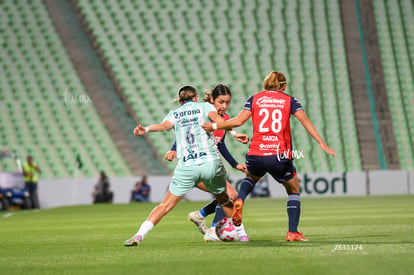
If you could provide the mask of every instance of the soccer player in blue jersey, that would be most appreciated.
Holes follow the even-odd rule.
[[[299,182],[293,162],[290,122],[290,116],[294,115],[308,132],[318,143],[321,149],[328,154],[335,156],[335,152],[325,144],[313,124],[307,116],[297,99],[284,93],[287,87],[285,76],[281,72],[271,71],[264,80],[264,90],[248,98],[243,109],[237,117],[223,122],[211,123],[205,123],[202,127],[209,131],[217,129],[230,129],[243,125],[251,116],[253,124],[253,135],[246,158],[247,172],[247,177],[242,180],[239,190],[239,198],[235,203],[235,210],[233,216],[233,222],[236,226],[242,222],[241,215],[245,198],[253,189],[258,180],[267,173],[284,186],[288,195],[287,209],[289,229],[286,237],[286,241],[308,241],[297,229],[300,215],[300,193]]]
[[[192,221],[203,235],[204,241],[220,241],[215,232],[215,228],[218,222],[224,217],[224,213],[221,207],[215,199],[201,209],[188,214],[188,220]],[[230,119],[226,112],[230,105],[232,96],[230,88],[222,84],[220,84],[215,86],[212,90],[205,92],[206,96],[204,99],[205,102],[210,102],[216,109],[219,115],[220,115],[226,120]],[[224,130],[217,130],[213,132],[213,134],[216,140],[219,151],[226,161],[234,168],[245,173],[246,169],[246,165],[237,162],[228,150],[225,143],[226,131]],[[231,184],[227,181],[227,190],[229,195],[233,200],[237,200],[237,192]],[[170,161],[174,159],[176,154],[176,146],[175,142],[170,151],[166,153],[165,158]],[[206,216],[215,213],[215,215],[210,228],[207,227],[206,222]],[[239,235],[239,241],[248,241],[248,237],[245,233],[244,235]],[[202,190],[206,190],[203,183],[200,183],[196,186]],[[234,136],[236,131],[231,131]]]
[[[164,119],[162,123],[145,127],[139,124],[134,130],[134,135],[142,135],[148,132],[163,131],[174,129],[176,138],[178,163],[175,169],[169,188],[161,204],[154,208],[148,217],[139,228],[138,232],[124,243],[125,246],[136,246],[140,244],[145,237],[152,229],[168,212],[172,210],[181,199],[193,188],[201,181],[202,181],[209,192],[213,193],[218,203],[222,205],[224,212],[227,217],[231,217],[233,210],[233,203],[226,191],[226,171],[222,162],[219,156],[214,136],[201,128],[202,123],[211,120],[216,122],[225,121],[217,112],[213,105],[209,103],[197,103],[198,97],[195,87],[189,86],[185,86],[179,89],[178,96],[181,107],[169,113]],[[230,224],[226,225],[229,228],[235,230],[230,219],[228,219]]]

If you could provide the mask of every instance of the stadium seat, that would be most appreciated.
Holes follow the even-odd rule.
[[[258,8],[253,1],[191,1],[183,0],[154,2],[145,0],[142,6],[127,0],[119,2],[75,1],[90,29],[96,30],[93,35],[112,69],[130,104],[144,123],[159,122],[161,114],[174,107],[169,101],[175,97],[177,88],[186,83],[197,85],[200,92],[219,83],[229,85],[234,93],[232,107],[228,110],[231,116],[237,115],[247,97],[262,88],[262,82],[265,75],[275,69],[285,72],[288,78],[289,92],[298,97],[305,106],[308,113],[320,130],[329,136],[324,138],[332,142],[347,157],[331,160],[322,155],[310,154],[310,164],[305,160],[297,164],[301,170],[310,168],[314,171],[345,169],[360,169],[359,157],[350,158],[359,154],[349,86],[347,82],[347,68],[338,1],[318,1],[314,2],[292,1],[264,1]],[[305,133],[294,134],[296,142],[310,152],[315,145]],[[171,143],[171,135],[165,135],[165,141],[154,141],[160,154],[165,153]],[[241,146],[231,139],[227,139],[237,159],[244,160],[245,150],[236,150]],[[279,12],[288,20],[261,20]],[[252,132],[248,126],[243,126],[239,131]],[[152,107],[154,97],[158,99],[157,108]],[[262,42],[270,40],[279,41],[274,45]],[[161,85],[155,89],[150,86],[155,81]],[[280,40],[275,30],[283,34]],[[148,90],[154,91],[148,100]],[[302,39],[308,42],[304,48]],[[338,142],[345,137],[347,142]],[[220,4],[220,11],[214,8]],[[133,33],[128,38],[123,35]],[[115,24],[107,24],[112,20]],[[342,120],[347,123],[337,123]],[[102,38],[109,37],[109,41]]]
[[[373,2],[378,31],[378,35],[384,70],[384,73],[387,77],[386,85],[387,89],[389,104],[393,122],[400,162],[402,169],[413,169],[414,149],[412,145],[414,140],[412,121],[414,114],[412,111],[413,97],[411,92],[414,85],[414,80],[412,76],[412,67],[414,52],[414,48],[405,45],[412,45],[413,15],[413,4],[409,1],[403,1],[399,2],[378,0]],[[401,127],[401,125],[407,125],[407,127]],[[402,114],[401,110],[405,110]]]
[[[91,105],[87,107],[77,104],[70,106],[65,105],[65,89],[70,86],[70,92],[76,94],[85,93],[75,70],[67,55],[50,19],[43,2],[31,2],[27,5],[23,5],[19,2],[8,2],[4,4],[10,12],[9,20],[13,21],[13,28],[8,28],[4,25],[0,26],[1,33],[9,37],[17,37],[25,40],[16,47],[6,47],[6,51],[0,52],[0,59],[4,61],[2,67],[6,68],[11,95],[15,95],[17,97],[9,102],[7,115],[2,117],[0,124],[9,127],[6,147],[13,148],[23,157],[31,152],[40,164],[43,171],[42,177],[49,178],[55,178],[72,176],[72,164],[75,158],[74,152],[69,149],[81,144],[82,136],[92,134],[99,144],[102,144],[111,151],[98,155],[102,159],[111,158],[114,154],[119,159],[119,165],[124,168],[121,175],[129,174],[130,172],[115,146],[111,143],[102,143],[101,139],[110,138]],[[83,168],[83,175],[89,177],[95,177],[99,168],[90,165]],[[82,157],[86,164],[91,156],[86,154]],[[109,168],[107,172],[115,175],[114,171]],[[31,125],[30,134],[27,130],[27,125]],[[94,151],[107,151],[98,149]],[[14,112],[17,108],[20,112]],[[5,54],[10,57],[6,59]]]

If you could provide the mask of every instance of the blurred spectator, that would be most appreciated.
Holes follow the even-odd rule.
[[[149,184],[147,182],[147,177],[148,176],[144,175],[141,180],[141,181],[136,183],[135,187],[132,191],[131,198],[131,202],[149,202],[150,200],[150,194],[151,188]]]
[[[110,191],[110,185],[109,180],[107,176],[103,170],[102,172],[101,170],[99,179],[92,194],[92,195],[94,199],[94,203],[112,203],[113,199],[113,192]]]
[[[27,158],[27,161],[23,163],[23,173],[25,184],[25,188],[28,190],[30,198],[32,208],[39,208],[39,204],[37,191],[38,183],[38,176],[41,171],[39,167],[33,162],[33,157],[29,155]]]
[[[264,197],[270,197],[270,191],[269,189],[267,175],[263,176],[265,177],[260,178],[260,180],[255,184],[254,188],[251,193],[251,197],[253,198]]]

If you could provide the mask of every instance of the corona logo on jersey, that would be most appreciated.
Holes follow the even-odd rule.
[[[201,111],[198,109],[191,109],[193,110],[189,110],[178,112],[174,112],[174,116],[175,118],[178,122],[181,127],[184,127],[190,125],[197,124],[198,120],[198,118],[197,116],[193,116],[199,114]]]
[[[330,178],[321,176],[322,177],[311,177],[305,173],[303,177],[299,176],[300,190],[301,194],[316,194],[320,195],[327,194],[331,194],[340,195],[347,194],[347,174],[345,173],[342,174],[342,177],[339,176]]]
[[[199,109],[193,109],[195,110],[190,110],[178,112],[174,112],[174,117],[176,118],[180,117],[193,115],[198,114],[201,112]]]

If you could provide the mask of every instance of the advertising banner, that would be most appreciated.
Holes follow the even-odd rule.
[[[302,197],[324,197],[347,196],[414,194],[414,171],[392,171],[388,170],[384,171],[323,173],[299,173],[298,176],[300,183],[300,192]],[[40,179],[39,184],[39,199],[42,208],[46,208],[67,205],[90,204],[93,202],[92,193],[97,180],[93,179]],[[126,177],[122,178],[110,178],[110,188],[114,195],[113,203],[130,203],[131,192],[135,184],[142,177]],[[151,202],[160,202],[163,198],[168,189],[169,184],[171,180],[171,176],[148,176],[148,182],[151,187]],[[282,184],[275,181],[271,176],[267,176],[265,186],[267,186],[271,197],[276,198],[286,198],[286,191]],[[186,195],[185,199],[196,201],[204,201],[212,199],[213,195],[195,188]],[[232,184],[238,189],[243,174],[239,174],[231,177]]]
[[[369,195],[389,195],[408,194],[408,185],[409,187],[408,178],[408,171],[396,170],[383,170],[379,171],[368,171],[369,187]]]
[[[321,197],[330,196],[361,196],[367,194],[366,176],[366,172],[351,172],[347,173],[300,173],[298,174],[301,196],[317,196]],[[286,192],[284,186],[276,181],[270,176],[267,177],[270,193],[270,197],[286,197]],[[238,189],[239,182],[241,178],[238,177],[235,181],[235,185]]]

